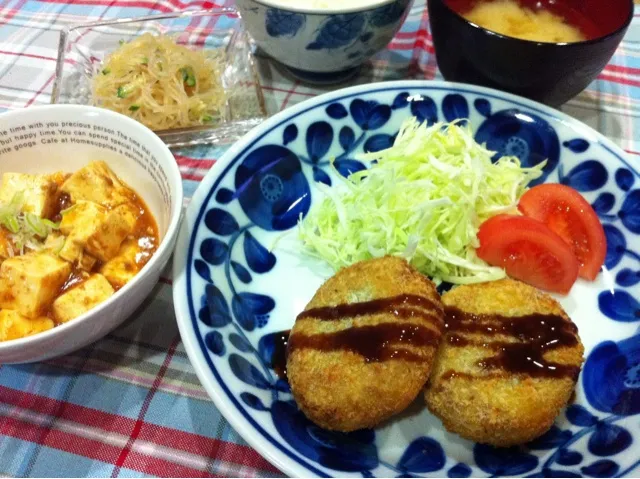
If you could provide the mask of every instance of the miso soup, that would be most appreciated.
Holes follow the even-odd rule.
[[[507,36],[532,41],[550,43],[569,43],[582,41],[599,36],[598,30],[594,23],[570,7],[559,2],[551,2],[547,3],[517,0],[480,0],[476,2],[465,2],[461,0],[449,0],[449,5],[466,19],[473,23],[486,29]]]

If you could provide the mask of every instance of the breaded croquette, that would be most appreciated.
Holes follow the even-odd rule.
[[[577,329],[560,305],[547,294],[515,280],[506,279],[488,283],[460,286],[443,295],[446,320],[445,333],[425,393],[426,403],[431,412],[441,419],[447,429],[473,441],[504,447],[525,443],[545,433],[552,425],[561,408],[567,404],[573,392],[583,360],[584,349],[577,334]]]
[[[394,257],[385,257],[357,263],[340,271],[321,286],[304,311],[298,316],[289,338],[287,360],[287,374],[293,395],[299,407],[309,419],[323,428],[344,432],[373,427],[406,408],[422,390],[429,375],[435,353],[440,341],[444,324],[442,304],[433,283],[415,270],[405,260]]]

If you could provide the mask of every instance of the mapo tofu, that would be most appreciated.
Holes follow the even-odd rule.
[[[142,199],[103,162],[95,160],[72,174],[60,172],[48,174],[3,173],[0,184],[0,341],[15,339],[47,330],[78,317],[107,299],[134,277],[156,251],[159,241],[156,222]]]

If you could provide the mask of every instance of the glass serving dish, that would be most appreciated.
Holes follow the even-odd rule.
[[[252,53],[251,43],[236,10],[232,8],[217,8],[219,9],[186,11],[134,18],[126,18],[82,24],[66,28],[61,32],[52,98],[51,103],[93,104],[91,86],[93,77],[101,72],[101,66],[106,56],[117,49],[123,41],[127,42],[145,33],[170,35],[179,44],[195,49],[215,50],[224,54],[222,81],[226,102],[220,119],[215,124],[154,131],[170,148],[200,144],[224,144],[234,142],[267,117],[264,99]]]

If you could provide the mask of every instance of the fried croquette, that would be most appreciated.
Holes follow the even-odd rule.
[[[552,425],[561,408],[567,404],[573,392],[583,360],[584,349],[578,336],[577,329],[560,305],[547,294],[515,280],[506,279],[488,283],[460,286],[444,294],[442,300],[445,306],[446,323],[444,336],[425,392],[426,403],[430,411],[440,419],[448,430],[473,441],[503,447],[525,443],[545,433]]]
[[[348,432],[365,428],[371,428],[405,409],[421,392],[429,375],[435,353],[440,341],[444,325],[443,308],[438,294],[432,282],[414,269],[403,258],[385,257],[357,263],[341,270],[321,286],[303,312],[298,317],[290,333],[287,354],[287,374],[293,396],[299,407],[310,420],[326,429]]]

